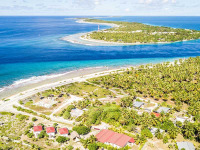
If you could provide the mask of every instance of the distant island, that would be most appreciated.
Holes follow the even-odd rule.
[[[187,29],[182,29],[167,27],[159,26],[147,25],[142,23],[132,22],[112,21],[108,21],[96,19],[90,19],[86,18],[81,21],[82,22],[88,23],[105,24],[112,24],[112,25],[113,27],[108,29],[95,31],[82,35],[81,38],[87,40],[96,40],[100,42],[125,43],[123,44],[138,44],[159,43],[169,43],[181,41],[186,41],[190,40],[199,39],[200,37],[200,31]],[[114,23],[115,26],[113,26]]]

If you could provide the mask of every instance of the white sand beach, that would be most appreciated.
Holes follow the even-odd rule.
[[[124,68],[125,67],[116,69],[112,68],[105,67],[101,67],[94,69],[95,68],[83,69],[82,69],[67,75],[53,79],[41,82],[36,84],[32,84],[22,87],[18,89],[14,89],[14,91],[10,91],[9,94],[7,92],[7,95],[12,95],[7,97],[6,94],[4,94],[4,98],[9,100],[7,101],[0,101],[0,111],[8,111],[8,109],[12,109],[13,104],[14,105],[17,105],[19,100],[24,99],[33,95],[39,92],[40,92],[53,88],[68,84],[76,82],[82,82],[87,80],[88,79],[101,76],[110,74],[111,73],[116,71],[120,71],[122,69],[126,69]]]
[[[90,46],[119,46],[132,45],[136,45],[153,44],[166,44],[171,42],[165,42],[149,43],[139,43],[141,42],[133,43],[127,43],[113,42],[109,42],[101,40],[97,40],[86,37],[87,33],[88,34],[92,32],[89,32],[85,33],[80,33],[74,34],[67,36],[66,36],[60,39],[62,40],[73,43],[78,44]],[[104,25],[112,27],[119,27],[119,25],[111,23],[101,23],[87,22],[83,20],[85,19],[79,19],[75,22],[81,23],[94,24],[100,25]]]

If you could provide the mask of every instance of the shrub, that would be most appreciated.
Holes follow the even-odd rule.
[[[153,136],[149,129],[148,128],[144,128],[143,130],[142,128],[141,135],[147,137],[148,138],[152,138]]]
[[[67,149],[68,150],[73,150],[74,147],[70,145],[66,147]]]
[[[66,111],[71,112],[71,110],[75,108],[75,106],[73,105],[69,105],[66,109]]]
[[[1,115],[8,115],[13,116],[14,114],[10,112],[8,112],[2,111],[4,112],[0,112]]]
[[[26,135],[30,138],[31,138],[35,135],[33,133],[29,133]]]
[[[74,132],[75,131],[80,135],[84,135],[90,132],[90,128],[87,127],[83,125],[81,125],[73,127]]]
[[[88,149],[91,150],[97,150],[98,149],[98,145],[95,143],[91,143],[88,145]]]
[[[69,139],[69,138],[61,136],[60,136],[55,140],[59,143],[63,143],[70,140]]]
[[[70,119],[71,116],[70,112],[66,111],[65,111],[63,115],[63,118],[66,119]]]
[[[32,121],[34,121],[34,122],[38,120],[35,116],[34,118],[33,116]]]

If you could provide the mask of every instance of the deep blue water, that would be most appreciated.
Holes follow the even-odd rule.
[[[181,42],[169,44],[147,45],[125,46],[87,46],[69,43],[59,39],[65,36],[77,33],[97,30],[97,25],[89,24],[82,24],[76,23],[74,19],[69,19],[73,17],[0,17],[0,88],[6,86],[10,85],[15,81],[32,77],[33,76],[38,76],[67,71],[86,67],[105,66],[112,66],[133,65],[146,63],[167,61],[179,57],[200,56],[200,40]],[[115,17],[111,18],[105,17],[106,20],[127,21],[132,21],[155,25],[172,27],[177,28],[183,28],[200,30],[200,17]],[[101,29],[109,27],[104,26],[100,26]]]

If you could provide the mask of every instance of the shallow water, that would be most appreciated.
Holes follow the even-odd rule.
[[[146,45],[120,46],[89,46],[74,44],[59,39],[67,35],[83,32],[87,32],[97,30],[97,25],[93,24],[80,24],[70,17],[0,17],[0,88],[14,84],[14,85],[26,82],[30,82],[30,83],[46,79],[50,74],[54,74],[64,73],[69,71],[87,67],[108,66],[119,66],[134,65],[150,63],[154,63],[173,60],[176,58],[180,58],[200,55],[200,40],[174,43],[170,44]],[[156,25],[200,30],[200,17],[118,17],[108,18],[106,17],[102,19],[110,20],[133,21]],[[100,26],[100,29],[109,28],[105,26]]]

